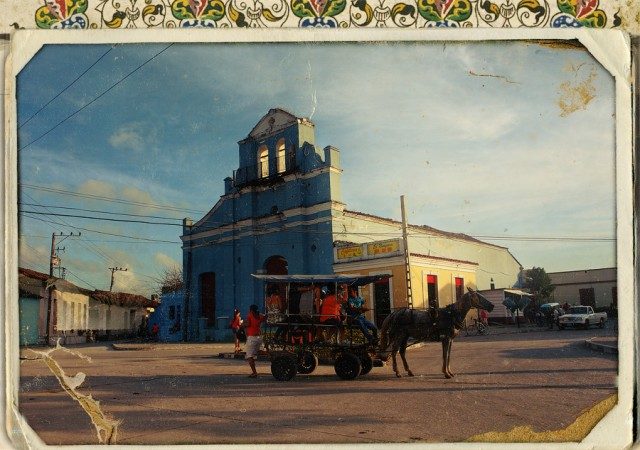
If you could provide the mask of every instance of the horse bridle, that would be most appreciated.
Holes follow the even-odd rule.
[[[464,318],[459,309],[453,303],[444,308],[445,311],[447,311],[453,324],[456,328],[461,329],[464,325]]]

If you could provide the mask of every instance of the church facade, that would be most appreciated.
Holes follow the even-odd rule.
[[[250,274],[324,274],[337,272],[376,273],[394,273],[393,282],[397,288],[381,286],[373,293],[376,318],[382,317],[389,307],[398,307],[407,301],[397,298],[407,291],[397,289],[405,281],[397,276],[397,257],[385,267],[384,258],[344,258],[346,247],[363,245],[373,232],[400,233],[400,222],[347,210],[342,202],[340,152],[330,145],[321,149],[315,145],[314,123],[277,108],[269,111],[239,144],[239,167],[224,182],[224,193],[210,211],[198,221],[184,219],[182,239],[185,292],[184,313],[187,321],[183,331],[185,340],[218,340],[230,337],[228,325],[234,306],[239,308],[245,316],[250,303],[263,304],[263,285]],[[412,268],[424,305],[428,296],[433,305],[433,294],[429,295],[427,283],[433,281],[435,272],[428,270],[429,263],[435,270],[444,267],[453,274],[460,272],[466,275],[451,275],[449,282],[442,279],[435,295],[439,292],[456,292],[461,287],[444,285],[466,279],[469,287],[489,288],[489,283],[510,287],[518,284],[521,266],[507,249],[482,242],[464,235],[449,233],[426,227],[412,227],[409,246],[419,269]],[[391,248],[383,242],[378,248]]]

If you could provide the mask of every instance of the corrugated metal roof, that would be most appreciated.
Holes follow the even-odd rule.
[[[155,307],[159,304],[157,301],[149,299],[141,295],[118,292],[103,291],[97,290],[89,294],[90,297],[102,303],[109,304],[109,305],[143,307]]]
[[[514,289],[504,289],[504,292],[507,293],[516,295],[521,296],[533,297],[533,294],[528,293],[520,290]]]

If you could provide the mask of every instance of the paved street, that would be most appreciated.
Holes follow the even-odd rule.
[[[545,331],[458,338],[453,344],[452,369],[458,376],[447,381],[440,372],[441,354],[439,343],[429,343],[406,352],[415,377],[395,378],[390,367],[374,368],[371,373],[352,381],[339,380],[330,366],[322,366],[311,375],[297,377],[291,382],[278,382],[271,376],[268,362],[258,363],[259,379],[247,379],[249,369],[243,361],[217,358],[218,353],[233,348],[226,344],[160,344],[154,349],[134,351],[115,351],[104,343],[74,348],[93,359],[89,362],[62,351],[53,354],[68,376],[83,371],[87,377],[77,392],[92,395],[109,415],[121,421],[117,442],[123,444],[283,443],[341,443],[461,441],[482,432],[511,430],[514,426],[528,425],[537,431],[561,429],[569,425],[586,409],[616,392],[617,357],[587,348],[585,339],[596,336],[612,336],[612,330]],[[20,408],[29,423],[47,444],[91,444],[97,442],[96,434],[88,417],[77,403],[63,390],[42,360],[22,360],[21,368]],[[22,357],[33,358],[33,352],[23,350]]]

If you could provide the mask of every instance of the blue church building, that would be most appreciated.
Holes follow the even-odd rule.
[[[244,317],[251,303],[261,304],[264,296],[262,283],[251,277],[253,273],[278,274],[333,273],[333,245],[332,216],[343,209],[340,188],[341,169],[338,150],[330,146],[320,149],[315,146],[314,124],[307,119],[297,117],[281,109],[271,109],[239,143],[239,166],[233,175],[224,179],[224,194],[208,213],[195,223],[190,219],[184,219],[182,237],[183,247],[183,269],[185,280],[185,314],[187,321],[183,334],[185,340],[218,340],[230,336],[228,325],[234,307],[239,307]]]
[[[239,167],[224,182],[224,193],[210,211],[198,221],[184,219],[182,236],[184,287],[184,325],[180,330],[183,340],[220,340],[232,338],[228,327],[234,306],[245,316],[251,303],[262,305],[265,287],[251,274],[307,274],[356,273],[365,275],[388,274],[394,276],[360,292],[372,307],[371,316],[379,324],[392,309],[407,306],[406,275],[401,222],[361,212],[347,210],[342,200],[340,152],[331,146],[320,149],[315,144],[313,123],[281,109],[271,109],[239,143]],[[461,233],[452,233],[427,226],[409,224],[408,249],[415,305],[447,305],[467,286],[477,289],[508,288],[519,285],[522,267],[507,248],[484,242]],[[383,240],[373,242],[376,236]]]

